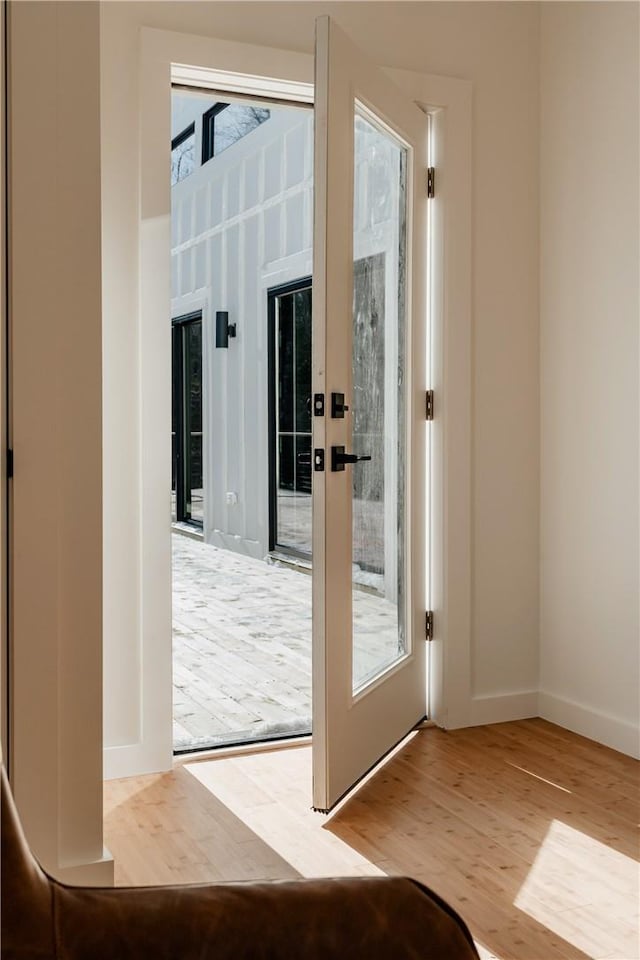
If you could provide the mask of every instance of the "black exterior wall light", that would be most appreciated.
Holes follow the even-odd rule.
[[[216,348],[228,348],[228,341],[230,337],[236,338],[236,323],[230,324],[228,317],[228,311],[216,311]]]

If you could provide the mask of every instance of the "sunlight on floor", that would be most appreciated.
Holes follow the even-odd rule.
[[[625,957],[634,958],[640,956],[640,942],[638,930],[640,882],[639,864],[627,856],[558,820],[553,820],[532,866],[514,902],[515,906],[590,956],[620,958],[620,934],[624,930]],[[616,940],[610,940],[604,932],[611,918],[615,918]],[[589,904],[585,907],[585,889],[589,890]],[[549,889],[553,889],[553,899],[549,898]]]
[[[474,941],[481,960],[503,960],[499,956],[486,948],[476,940]]]
[[[569,789],[563,787],[556,783],[518,765],[509,761],[508,760],[508,765],[540,781],[566,793],[572,793]]]
[[[385,871],[371,862],[338,837],[325,828],[348,800],[341,802],[330,816],[315,813],[310,807],[311,785],[311,749],[305,747],[187,764],[184,768],[205,787],[252,831],[304,877],[333,876],[365,876],[384,875]],[[500,960],[497,954],[476,942],[481,960]],[[387,762],[399,750],[406,746],[407,739],[387,757]],[[269,794],[259,788],[268,780],[270,785]],[[363,784],[379,771],[378,767],[363,780]]]
[[[184,760],[169,772],[105,784],[105,838],[115,857],[117,884],[282,880],[329,875],[408,874],[432,887],[462,915],[476,936],[481,960],[639,960],[638,914],[640,886],[638,870],[638,768],[634,761],[537,720],[460,731],[420,730],[402,744],[370,778],[328,817],[311,811],[311,750],[301,744],[264,753],[234,753]]]
[[[311,788],[311,749],[305,747],[189,764],[185,768],[266,843],[304,877],[383,875],[383,871],[324,828],[329,819],[313,811],[310,806]],[[270,785],[268,797],[258,785]]]

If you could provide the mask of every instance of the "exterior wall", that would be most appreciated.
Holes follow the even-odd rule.
[[[269,120],[172,187],[172,317],[201,309],[203,320],[203,407],[204,541],[261,559],[269,553],[269,502],[267,290],[312,275],[313,167],[313,114],[310,109],[272,109]],[[395,591],[397,542],[394,506],[397,498],[396,411],[394,403],[398,352],[396,330],[398,271],[398,180],[393,175],[392,152],[378,140],[374,159],[359,137],[355,138],[358,192],[354,228],[354,259],[383,255],[384,266],[385,368],[386,379],[384,472],[385,476],[387,597]],[[237,335],[225,350],[215,348],[215,311],[228,309],[230,323],[237,322]],[[196,158],[200,156],[199,130],[202,124],[196,123]],[[358,361],[363,370],[371,365],[369,356]],[[227,504],[226,493],[236,494],[235,503]]]
[[[200,308],[203,315],[203,413],[204,535],[205,541],[262,559],[269,551],[268,481],[268,416],[267,289],[312,274],[311,228],[312,216],[313,112],[302,110],[273,110],[270,119],[172,188],[172,317]],[[230,340],[228,349],[215,349],[215,310],[228,310],[230,323],[237,323],[237,337]],[[225,493],[235,492],[238,502],[228,506]]]
[[[624,751],[640,754],[639,489],[639,125],[639,5],[620,3],[542,4],[541,91],[541,439],[541,558],[540,711],[543,716]]]

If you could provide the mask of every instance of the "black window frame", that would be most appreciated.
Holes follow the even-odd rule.
[[[220,102],[215,104],[204,113],[202,119],[202,140],[201,163],[203,165],[214,157],[215,117],[218,114],[229,106],[229,102]]]
[[[176,522],[189,524],[200,529],[203,529],[203,521],[191,516],[189,495],[191,488],[191,466],[186,439],[189,434],[189,405],[185,401],[185,332],[187,327],[196,323],[201,324],[201,344],[203,328],[203,315],[201,309],[172,318],[172,402],[176,415],[175,448],[175,457],[172,449],[172,459],[175,463]],[[173,433],[173,415],[172,417],[172,435]]]
[[[172,158],[171,171],[173,175],[173,153],[180,145],[193,136],[194,138],[194,170],[195,168],[195,120],[175,136],[171,141],[171,156]],[[189,173],[174,182],[172,177],[171,179],[171,187],[187,178],[186,177],[190,175]]]
[[[203,165],[216,156],[215,149],[215,118],[224,110],[232,105],[230,102],[218,102],[204,113],[202,119],[202,135],[201,164]],[[259,126],[270,117],[270,112],[268,108],[264,107],[269,115],[257,125]],[[256,128],[252,128],[247,134],[243,134],[239,139],[242,139]],[[242,102],[236,105],[243,106]]]
[[[305,560],[310,560],[310,554],[290,546],[282,545],[277,542],[277,461],[278,457],[277,440],[278,433],[276,401],[277,384],[276,379],[276,357],[277,353],[276,334],[276,303],[280,297],[310,289],[312,299],[312,318],[311,322],[313,327],[313,287],[312,276],[309,275],[290,282],[269,288],[267,292],[268,346],[268,439],[269,505],[269,550]],[[313,480],[313,470],[311,465],[311,480]],[[313,443],[311,443],[311,457],[313,449]]]
[[[174,137],[171,141],[171,152],[175,149],[188,138],[195,134],[195,120]]]

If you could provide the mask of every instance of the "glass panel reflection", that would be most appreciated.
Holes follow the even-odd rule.
[[[193,124],[178,137],[175,146],[172,146],[171,155],[171,187],[188,177],[195,170],[195,128]]]
[[[369,118],[357,113],[355,118],[354,245],[353,383],[352,398],[352,450],[357,455],[371,455],[371,460],[353,465],[352,537],[353,583],[353,691],[373,680],[407,652],[405,624],[405,532],[405,401],[404,356],[405,351],[406,151],[390,134],[379,129]],[[366,255],[373,243],[377,253]]]
[[[219,154],[262,124],[270,118],[270,110],[262,108],[237,103],[228,105],[214,116],[214,132],[213,155]]]

